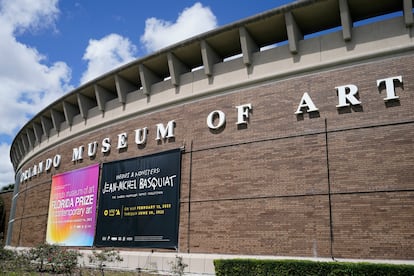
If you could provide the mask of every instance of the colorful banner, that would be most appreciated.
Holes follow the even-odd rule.
[[[99,207],[95,245],[99,246],[165,248],[175,249],[178,245],[179,203],[179,196],[181,161],[181,151],[178,149],[147,156],[103,164],[100,192]]]
[[[93,246],[96,221],[96,208],[99,172],[99,163],[91,166],[77,170],[53,176],[52,181],[49,208],[46,243],[68,246]]]

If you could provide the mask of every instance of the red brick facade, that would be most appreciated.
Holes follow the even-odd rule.
[[[0,234],[2,231],[2,235],[1,237],[3,244],[7,236],[8,224],[10,217],[11,204],[13,195],[13,191],[3,191],[5,192],[0,192],[0,197],[3,202],[4,206],[5,213],[3,229],[0,229]]]
[[[52,175],[80,168],[96,163],[129,158],[185,146],[182,157],[179,238],[179,252],[202,253],[224,253],[264,255],[407,260],[414,258],[414,56],[403,56],[357,64],[280,80],[275,80],[252,87],[218,93],[207,98],[172,106],[157,112],[128,119],[70,140],[27,162],[23,170],[57,154],[63,155],[60,167],[20,184],[11,242],[12,246],[33,246],[45,241],[51,179]],[[72,149],[97,140],[100,145],[104,137],[111,137],[112,147],[110,154],[104,155],[99,152],[93,160],[86,158],[80,163],[71,163]],[[354,83],[358,88],[361,105],[337,109],[338,97],[335,87]],[[376,80],[402,75],[403,85],[396,83],[395,92],[399,100],[385,102],[385,90],[377,87]],[[175,119],[175,137],[160,143],[155,140],[155,125]],[[222,110],[226,115],[226,126],[213,132],[206,126],[206,118],[213,110]],[[319,111],[294,115],[302,96],[307,91]],[[249,103],[253,106],[245,128],[236,126],[237,114],[235,106]],[[134,143],[134,129],[148,127],[148,142],[143,148]],[[128,150],[116,150],[117,134],[128,132]]]

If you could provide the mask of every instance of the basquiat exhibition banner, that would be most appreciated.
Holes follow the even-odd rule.
[[[99,170],[99,163],[88,167],[76,170],[53,176],[52,179],[47,228],[47,235],[46,239],[47,243],[69,246],[93,246],[96,221],[96,210]]]
[[[177,248],[178,244],[179,191],[180,183],[181,151],[177,149],[152,155],[107,163],[103,163],[102,171],[97,228],[95,239],[95,245],[100,246],[131,247]]]

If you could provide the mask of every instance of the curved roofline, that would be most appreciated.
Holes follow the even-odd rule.
[[[410,28],[413,24],[412,0],[377,0],[374,6],[370,0],[301,0],[249,17],[190,38],[174,44],[123,65],[81,85],[52,103],[33,116],[18,132],[12,143],[10,155],[15,170],[35,146],[43,143],[44,135],[48,138],[61,130],[61,125],[65,124],[71,127],[75,123],[74,118],[80,117],[87,120],[89,110],[96,109],[105,113],[106,104],[117,99],[124,106],[127,102],[127,98],[137,91],[141,95],[133,97],[150,97],[152,86],[164,81],[168,77],[172,87],[180,87],[180,79],[183,74],[191,72],[194,68],[202,67],[207,79],[215,74],[214,67],[225,59],[236,55],[240,55],[246,68],[254,63],[254,54],[260,51],[261,47],[283,42],[287,42],[290,53],[293,57],[300,52],[299,45],[306,35],[337,27],[341,28],[343,41],[352,41],[353,22],[397,11],[403,11],[405,25]]]
[[[196,41],[201,41],[208,37],[212,36],[216,34],[240,27],[250,22],[252,22],[269,17],[276,14],[280,14],[293,9],[299,7],[305,6],[315,2],[327,1],[325,0],[299,0],[292,3],[287,4],[261,13],[236,21],[202,33],[191,37],[181,41],[152,52],[146,56],[139,58],[117,67],[93,79],[82,84],[81,85],[55,101],[56,103],[66,96],[80,90],[84,87],[88,86],[108,76],[113,75],[136,64],[142,63],[163,53],[170,52],[178,48],[183,47]],[[53,103],[48,106],[44,110],[48,108]]]

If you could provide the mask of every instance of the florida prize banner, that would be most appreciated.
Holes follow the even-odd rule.
[[[47,243],[68,246],[93,246],[96,221],[96,208],[99,172],[99,164],[95,164],[84,168],[52,176],[51,192],[49,206],[46,241]]]
[[[97,224],[95,240],[95,246],[122,247],[138,247],[174,249],[178,247],[179,201],[180,176],[181,164],[181,149],[176,149],[146,156],[111,162],[103,164],[101,182]]]

